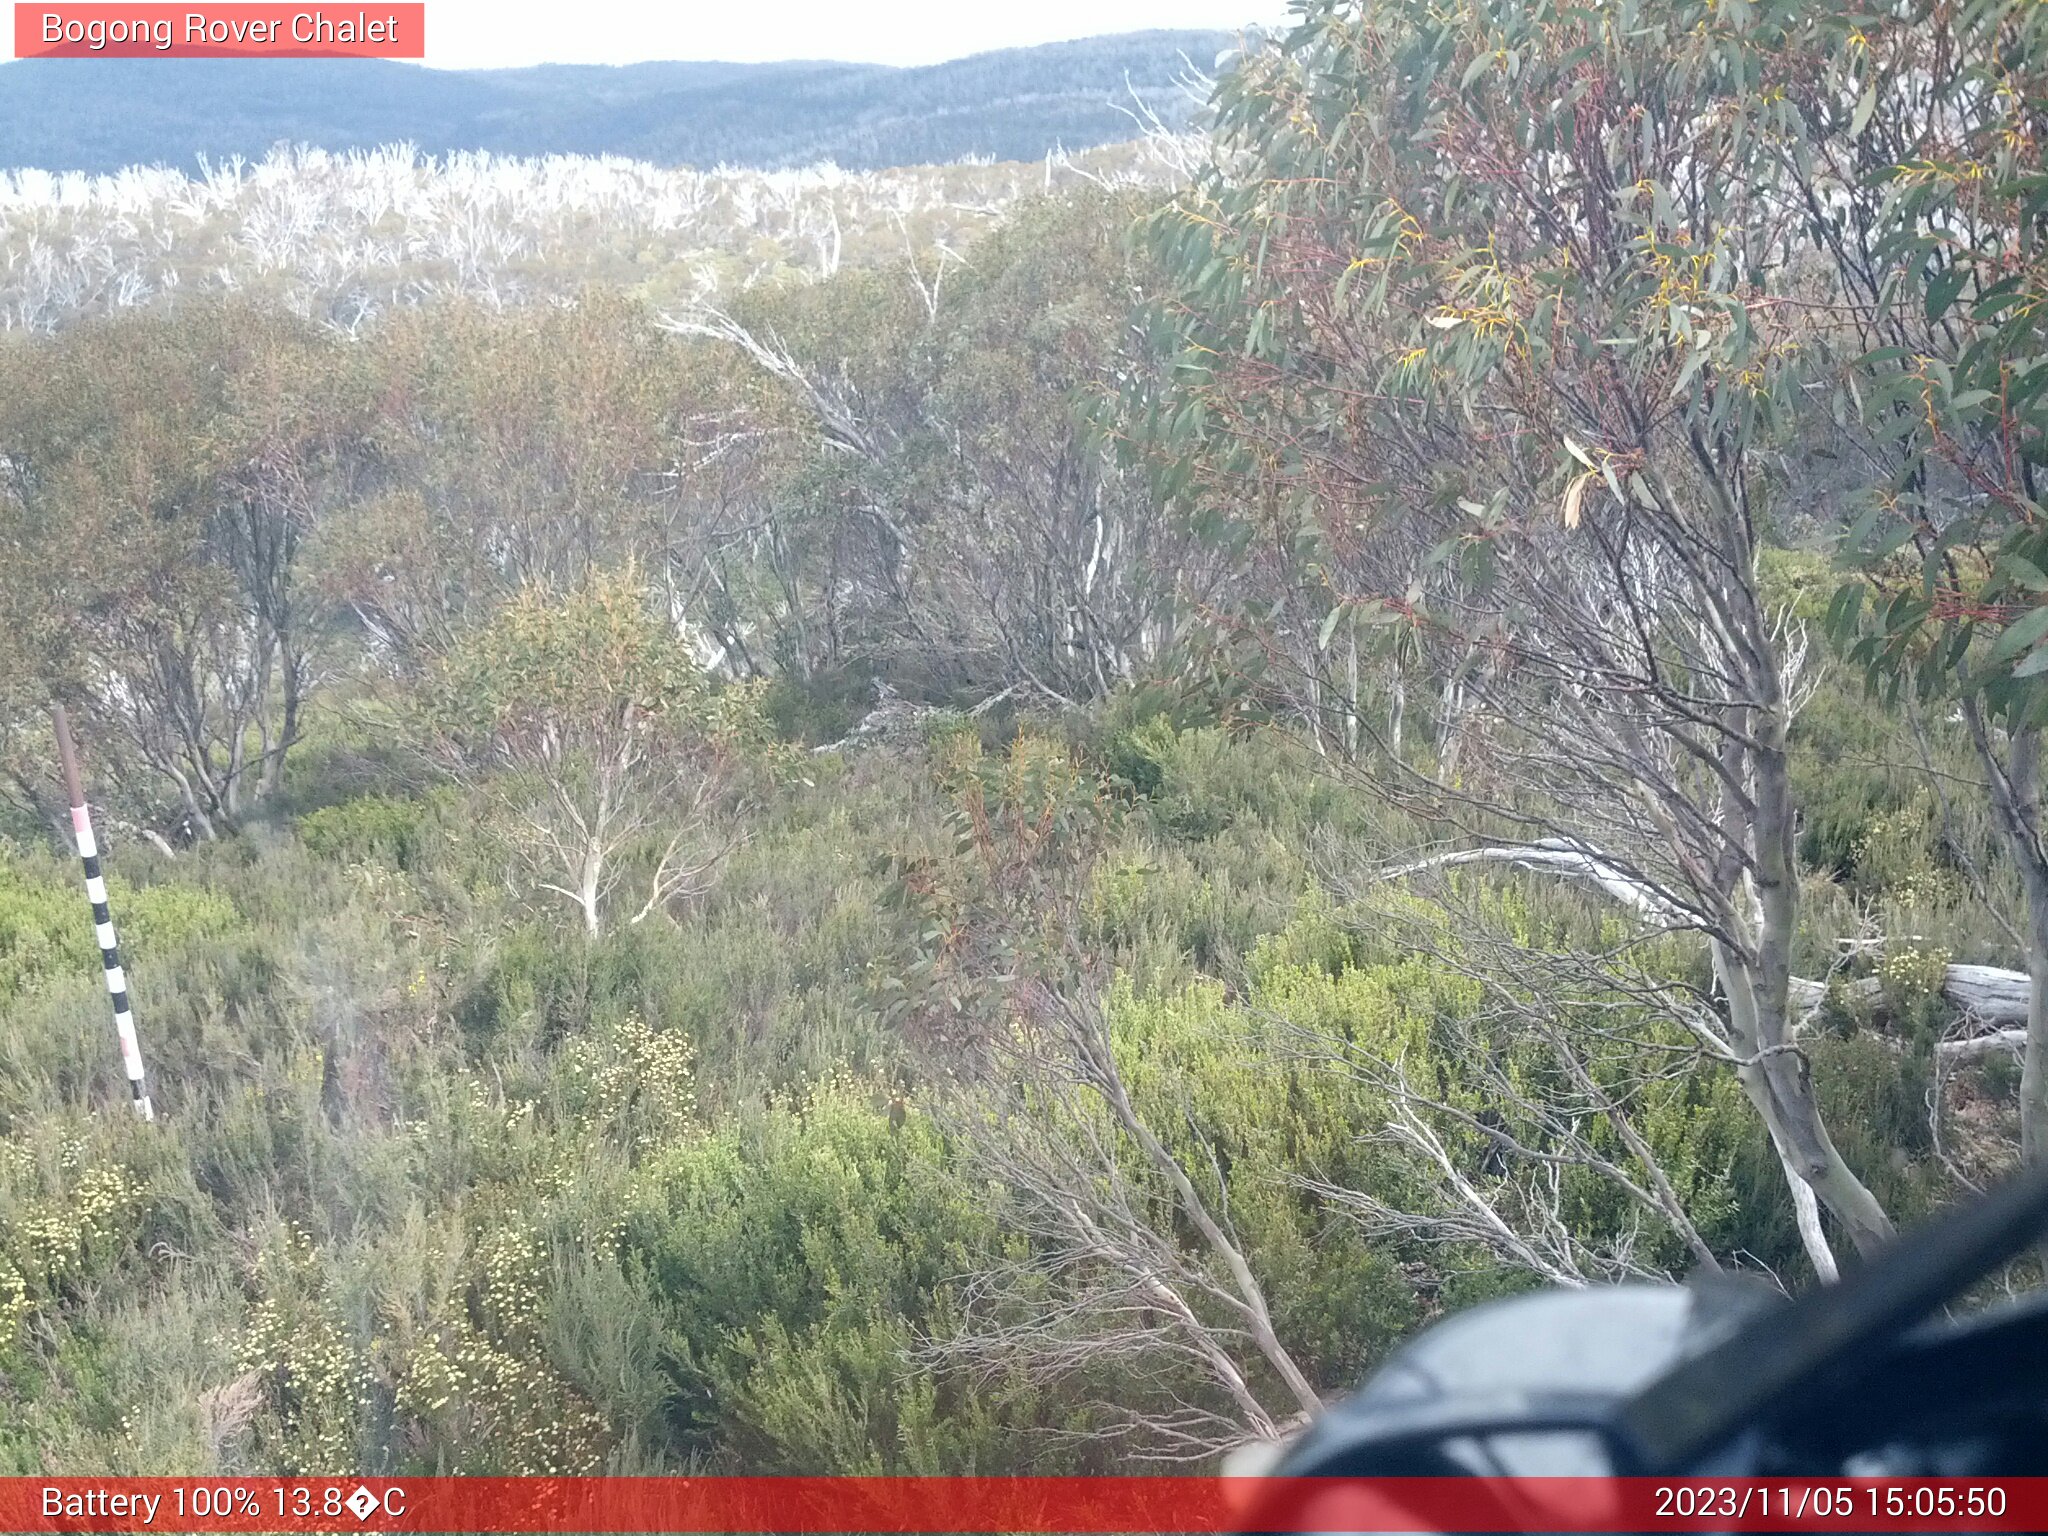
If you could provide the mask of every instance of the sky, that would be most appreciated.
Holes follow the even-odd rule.
[[[511,67],[542,63],[627,63],[654,60],[713,60],[751,62],[796,58],[911,65],[933,63],[993,49],[1154,28],[1236,28],[1250,21],[1273,24],[1286,16],[1285,0],[752,0],[748,3],[656,0],[427,0],[427,65],[442,68]]]

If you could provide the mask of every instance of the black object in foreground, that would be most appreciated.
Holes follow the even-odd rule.
[[[1443,1476],[2012,1476],[2048,1473],[2048,1291],[2040,1291],[1953,1323],[1940,1310],[2048,1229],[2048,1168],[2031,1170],[1979,1200],[1928,1223],[1834,1285],[1788,1301],[1763,1285],[1714,1276],[1683,1286],[1636,1285],[1534,1294],[1484,1305],[1440,1324],[1400,1351],[1364,1388],[1319,1419],[1272,1471],[1277,1478]]]

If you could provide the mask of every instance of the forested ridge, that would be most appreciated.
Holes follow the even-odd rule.
[[[981,159],[1025,160],[1122,141],[1147,110],[1182,128],[1199,102],[1183,83],[1212,70],[1238,43],[1227,31],[1166,30],[1087,38],[991,52],[914,68],[815,60],[754,64],[687,62],[453,70],[376,60],[179,60],[168,70],[163,59],[26,59],[0,65],[0,164],[66,172],[116,172],[135,164],[189,169],[197,162],[260,158],[280,144],[340,153],[405,142],[429,154],[630,156],[666,165],[792,168],[827,162],[855,170]]]
[[[663,178],[649,167],[276,157],[246,186],[14,183],[12,309],[0,362],[0,1472],[1063,1472],[1190,1464],[1295,1427],[1430,1320],[1501,1293],[1728,1270],[1795,1291],[1824,1283],[2048,1144],[2048,851],[2039,828],[2048,649],[2041,248],[2048,20],[2032,5],[1312,3],[1217,85],[1205,133],[974,180]],[[48,722],[63,701],[84,757],[158,1121],[128,1113]]]

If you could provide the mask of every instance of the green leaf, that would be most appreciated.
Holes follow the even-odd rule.
[[[2002,633],[1993,648],[1990,659],[1994,664],[2002,662],[2035,645],[2048,635],[2048,605],[2031,610]]]
[[[1999,563],[2012,580],[2029,591],[2038,592],[2048,591],[2048,574],[2044,574],[2033,562],[2018,554],[2008,554]]]
[[[2024,678],[2036,676],[2048,670],[2048,646],[2042,646],[2032,651],[2015,666],[2011,675],[2015,678]]]
[[[1702,347],[1694,350],[1682,369],[1670,393],[1670,398],[1676,399],[1684,394],[1694,377],[1708,359],[1708,352]]]
[[[1958,265],[1952,265],[1928,282],[1925,300],[1925,315],[1929,323],[1936,322],[1954,301],[1968,275],[1968,269]]]
[[[1900,523],[1875,542],[1868,546],[1865,552],[1866,558],[1874,562],[1881,562],[1888,559],[1914,537],[1915,527],[1909,523]]]
[[[1336,629],[1347,610],[1347,605],[1340,603],[1329,612],[1321,626],[1318,637],[1318,650],[1327,650]]]
[[[1860,614],[1865,590],[1861,582],[1850,582],[1839,587],[1830,603],[1825,626],[1836,636],[1846,636],[1854,633]]]
[[[1876,88],[1874,84],[1867,87],[1857,102],[1853,112],[1849,129],[1849,137],[1853,139],[1859,137],[1870,121],[1876,106]]]
[[[1866,509],[1843,535],[1843,544],[1847,549],[1861,553],[1867,541],[1884,515],[1884,508],[1876,504]]]

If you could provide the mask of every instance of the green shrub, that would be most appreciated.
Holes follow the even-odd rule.
[[[82,884],[59,876],[44,862],[17,865],[0,854],[0,993],[25,994],[57,975],[98,977],[100,954]],[[234,903],[217,887],[168,882],[136,887],[113,875],[107,879],[109,900],[125,956],[142,965],[185,945],[226,939],[244,926]]]
[[[339,863],[381,863],[408,872],[421,869],[426,855],[435,808],[430,802],[407,796],[370,794],[333,804],[300,817],[296,824],[298,835],[312,855]]]
[[[968,1383],[922,1380],[905,1366],[905,1352],[919,1331],[946,1327],[949,1285],[1007,1242],[992,1208],[951,1171],[942,1130],[922,1113],[889,1110],[890,1089],[868,1081],[839,1077],[669,1149],[653,1162],[625,1229],[626,1253],[664,1317],[674,1394],[668,1411],[673,1434],[718,1464],[758,1472],[867,1473],[1016,1468],[1027,1451]]]

